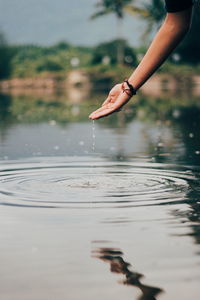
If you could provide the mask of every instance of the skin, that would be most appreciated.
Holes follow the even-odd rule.
[[[166,17],[162,25],[153,40],[141,62],[135,70],[131,75],[128,80],[134,87],[137,90],[142,86],[163,63],[177,46],[183,39],[189,30],[191,22],[192,11],[192,7],[183,11],[175,13],[167,13]],[[122,91],[122,82],[114,86],[109,93],[107,99],[103,103],[101,107],[89,115],[89,118],[93,120],[101,118],[109,115],[122,109],[122,108],[131,98],[127,93]],[[123,87],[128,88],[125,82]]]

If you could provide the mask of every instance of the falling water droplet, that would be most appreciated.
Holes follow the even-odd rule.
[[[93,119],[92,132],[92,139],[93,137],[92,148],[93,152],[95,152],[95,123],[93,122],[95,122]]]

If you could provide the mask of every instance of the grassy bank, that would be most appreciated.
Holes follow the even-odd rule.
[[[100,44],[94,47],[75,46],[65,42],[61,42],[55,45],[51,46],[26,45],[12,46],[0,46],[1,50],[1,56],[5,57],[7,53],[7,60],[5,60],[5,65],[1,67],[0,76],[1,79],[16,78],[28,78],[49,76],[51,74],[59,76],[64,76],[73,69],[83,69],[95,78],[101,76],[113,79],[113,81],[118,81],[119,76],[125,77],[129,75],[138,64],[147,49],[145,47],[135,48],[131,47],[125,40],[114,40],[109,42]],[[173,56],[160,68],[159,73],[168,73],[176,75],[183,75],[200,74],[200,65],[195,64],[191,65],[185,64],[181,61],[174,61]],[[124,59],[122,66],[117,66],[117,46],[119,42],[123,45]],[[4,66],[4,74],[1,72]]]

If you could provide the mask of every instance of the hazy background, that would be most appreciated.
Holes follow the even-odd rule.
[[[113,14],[91,21],[89,20],[90,16],[94,13],[95,9],[96,0],[73,0],[75,1],[66,0],[0,0],[0,28],[4,33],[10,43],[20,44],[31,43],[45,45],[53,44],[61,40],[65,40],[71,43],[79,45],[93,45],[116,38],[116,19]],[[140,36],[144,28],[144,22],[140,19],[127,14],[124,20],[123,34],[132,46],[138,46]],[[133,3],[141,2],[137,0]]]
[[[88,117],[90,113],[98,108],[106,98],[111,88],[129,76],[140,62],[155,31],[160,25],[166,14],[163,0],[130,0],[131,8],[136,9],[139,4],[144,13],[137,17],[125,14],[122,28],[123,34],[117,36],[121,23],[118,16],[119,3],[111,0],[102,9],[114,13],[89,21],[90,16],[100,11],[95,5],[99,0],[0,0],[0,243],[0,292],[2,300],[92,300],[97,299],[122,300],[186,300],[199,298],[200,258],[200,103],[200,40],[198,36],[200,25],[200,15],[195,8],[192,29],[187,38],[162,67],[138,92],[120,112],[93,122]],[[147,38],[140,41],[140,36],[148,29]],[[123,0],[122,16],[129,1]],[[143,5],[144,1],[150,5]]]

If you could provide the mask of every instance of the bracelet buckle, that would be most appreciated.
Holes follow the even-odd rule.
[[[123,92],[124,92],[130,96],[131,97],[134,95],[136,95],[136,90],[133,86],[133,85],[129,83],[128,79],[125,79],[122,84],[122,88]],[[128,88],[126,88],[125,89],[124,84],[125,82],[128,86]]]

